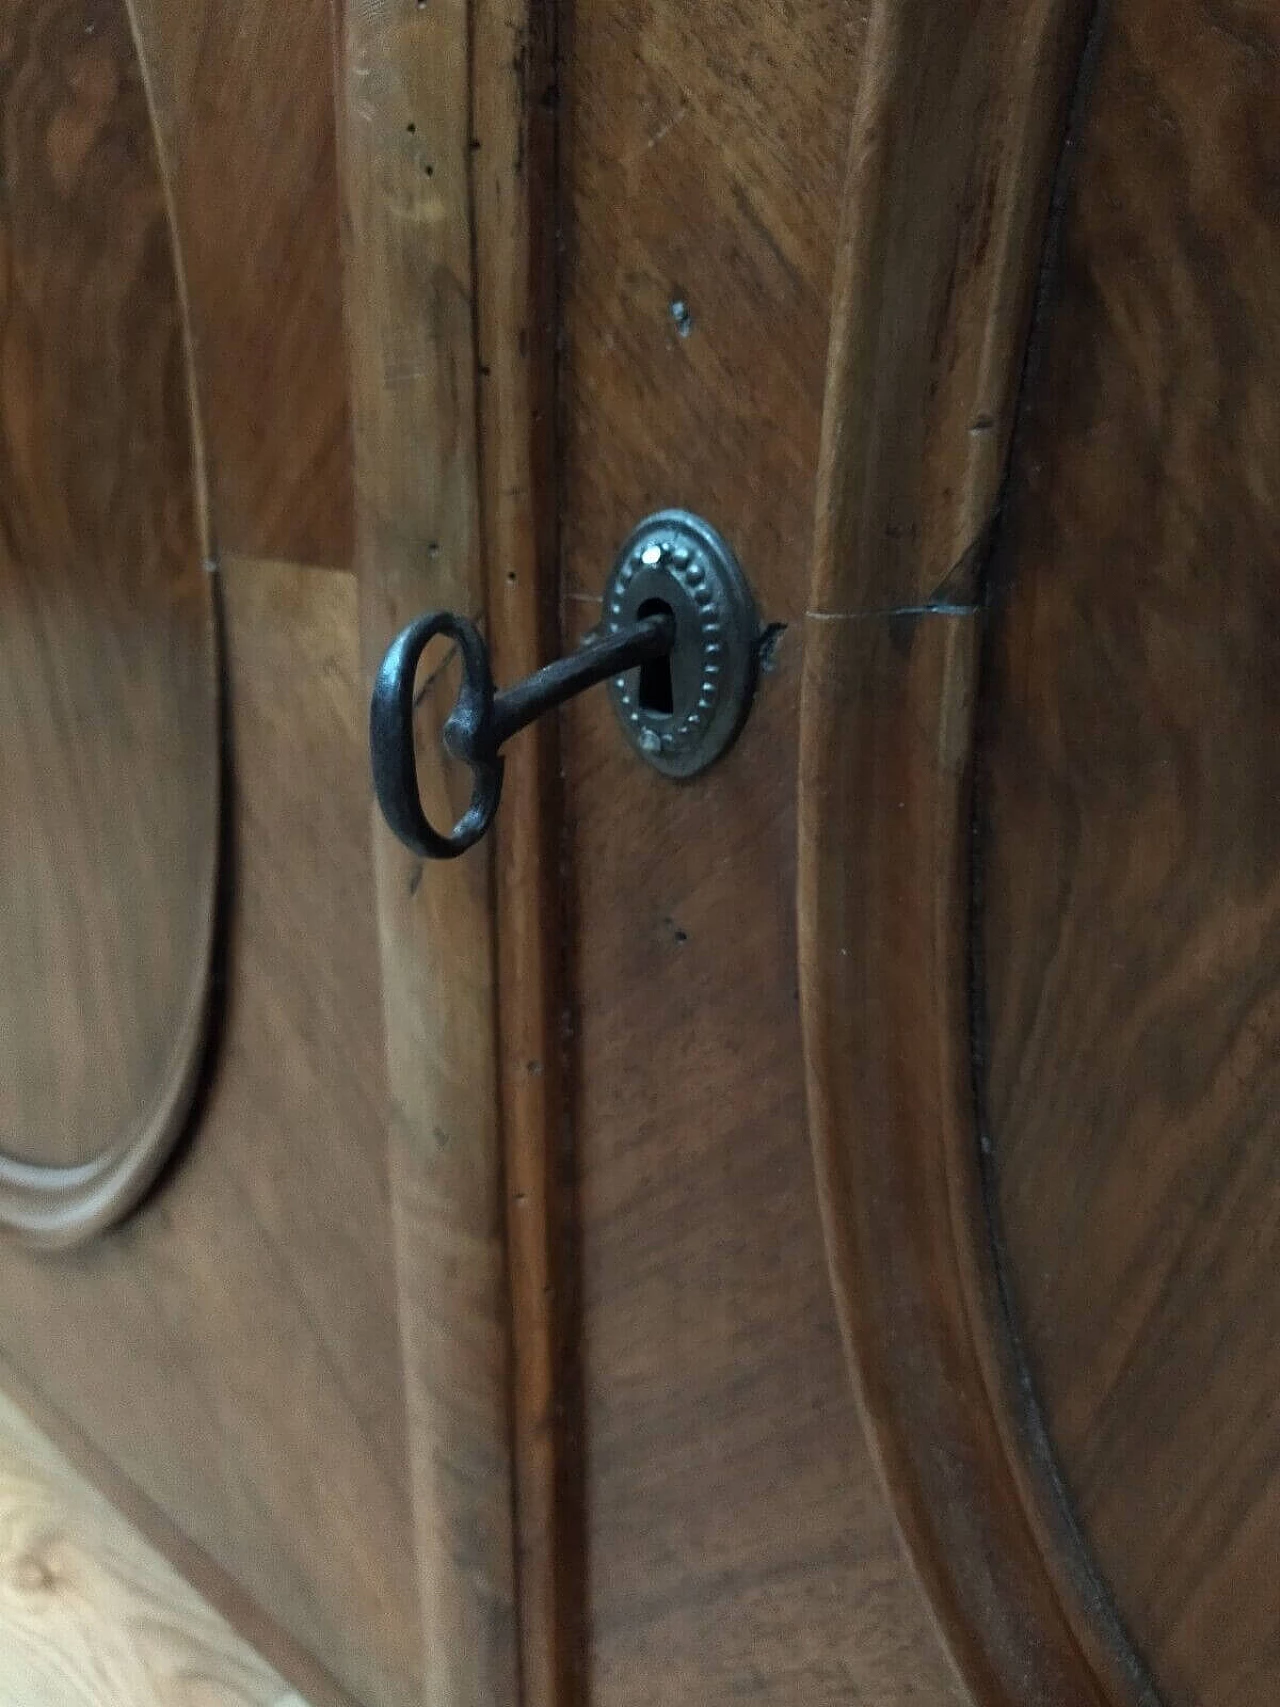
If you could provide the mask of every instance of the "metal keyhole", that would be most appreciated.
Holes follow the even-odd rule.
[[[639,668],[637,696],[640,708],[652,718],[671,717],[674,707],[671,657],[666,655],[645,661]],[[670,606],[660,599],[652,598],[643,601],[638,608],[637,614],[639,619],[658,616],[674,617]]]
[[[646,761],[666,776],[686,779],[706,769],[734,740],[748,715],[756,683],[761,638],[754,603],[734,554],[712,526],[689,512],[671,509],[649,517],[636,528],[615,561],[605,592],[603,623],[577,650],[499,693],[495,686],[486,642],[474,622],[455,612],[426,610],[394,638],[380,664],[370,705],[370,756],[376,795],[391,831],[421,858],[452,859],[472,847],[491,825],[502,793],[504,743],[538,717],[605,680],[627,740]],[[436,635],[452,639],[464,666],[457,700],[441,731],[444,748],[471,768],[474,783],[468,808],[450,830],[443,831],[428,821],[419,792],[414,731],[415,674],[425,648]]]
[[[667,776],[686,779],[706,769],[735,740],[750,707],[757,679],[759,623],[749,588],[731,548],[708,522],[686,510],[668,510],[652,515],[639,524],[618,553],[606,587],[604,633],[620,633],[638,621],[661,616],[675,621],[675,643],[668,656],[652,657],[611,680],[609,696],[629,742],[647,762]]]

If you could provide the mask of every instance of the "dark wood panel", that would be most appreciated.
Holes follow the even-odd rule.
[[[25,0],[9,5],[0,32],[0,820],[0,1149],[0,1221],[47,1241],[80,1238],[128,1209],[155,1176],[186,1117],[204,1040],[216,900],[219,798],[217,644],[199,507],[181,301],[147,99],[123,0]],[[49,1164],[38,1173],[12,1163]]]
[[[839,196],[862,32],[862,8],[821,0],[772,15],[752,0],[691,8],[661,1],[641,7],[610,4],[574,6],[563,28],[565,202],[569,243],[565,277],[566,576],[569,593],[597,597],[614,552],[641,514],[684,503],[723,529],[748,570],[774,599],[765,616],[786,620],[803,608]]]
[[[573,1115],[578,1180],[590,1682],[597,1707],[688,1701],[945,1703],[958,1699],[889,1521],[853,1407],[830,1298],[806,1137],[795,977],[795,748],[801,634],[787,629],[743,739],[716,771],[683,788],[643,768],[621,739],[604,696],[579,700],[564,721],[571,952]],[[564,285],[564,554],[570,639],[598,620],[598,595],[615,548],[644,512],[678,502],[705,513],[736,545],[767,620],[795,624],[805,608],[836,218],[862,39],[861,10],[840,5],[658,4],[573,6],[562,37],[564,189],[571,219]]]
[[[601,802],[594,824],[577,827],[578,962],[586,998],[576,1014],[575,1054],[597,1077],[578,1092],[590,1680],[600,1707],[706,1698],[785,1703],[959,1703],[957,1692],[896,1535],[855,1413],[830,1296],[804,1124],[794,977],[793,821],[788,774],[772,760],[795,740],[795,666],[767,685],[748,732],[717,774],[678,791],[653,774],[638,779],[606,705],[580,714],[570,732],[573,791]],[[772,769],[782,802],[760,788]]]
[[[364,1707],[406,1707],[420,1699],[421,1659],[387,1153],[388,1110],[368,835],[365,703],[359,680],[355,582],[349,576],[249,561],[224,571],[234,807],[233,885],[218,1064],[190,1148],[156,1197],[118,1230],[56,1262],[0,1246],[0,1354],[98,1458],[93,1476],[134,1488],[216,1568],[201,1583],[315,1700],[319,1670]]]
[[[1046,306],[1044,344],[1001,566],[1010,585],[991,665],[982,889],[988,1001],[989,1115],[1012,1286],[1031,1367],[1068,1490],[1114,1596],[1171,1707],[1263,1707],[1280,1694],[1274,1562],[1280,1541],[1280,1296],[1274,1283],[1280,1254],[1280,793],[1277,789],[1277,684],[1280,680],[1280,340],[1274,302],[1280,262],[1280,24],[1274,7],[1240,0],[1115,0],[1081,135],[1058,286]]]
[[[560,812],[556,719],[543,717],[513,745],[493,837],[498,1069],[511,1327],[511,1393],[521,1707],[573,1707],[582,1678],[581,1542],[571,1409],[564,1388],[565,1340],[572,1331],[564,1311],[566,1258],[560,1187],[564,1095],[562,1029],[564,959],[559,850]],[[559,652],[559,585],[554,465],[556,336],[556,201],[555,0],[479,0],[472,8],[471,176],[475,241],[475,329],[479,359],[479,498],[484,521],[486,626],[496,678],[505,685],[531,673]]]
[[[205,434],[215,549],[346,568],[351,562],[351,474],[334,120],[334,49],[330,0],[295,0],[269,6],[248,0],[136,0],[135,8],[164,142],[190,309],[201,415]]]
[[[999,1280],[973,1096],[969,796],[982,609],[980,593],[1025,366],[1034,284],[1042,272],[1052,191],[1096,16],[1073,0],[1048,8],[979,2],[961,9],[888,0],[874,9],[850,155],[820,471],[817,538],[805,653],[800,782],[800,962],[809,1109],[833,1282],[862,1410],[903,1531],[957,1670],[983,1705],[1155,1703],[1151,1686],[1108,1602],[1043,1447]]]

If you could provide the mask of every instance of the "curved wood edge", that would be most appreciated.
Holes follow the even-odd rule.
[[[1092,13],[1092,0],[875,0],[855,108],[836,269],[819,475],[810,609],[831,614],[964,604],[974,597],[979,554],[998,499],[1008,452],[1053,180]]]
[[[0,1154],[0,1228],[41,1249],[69,1249],[88,1242],[135,1211],[163,1174],[187,1128],[204,1074],[214,1016],[215,966],[221,921],[221,840],[225,787],[222,757],[225,712],[216,585],[211,574],[206,579],[207,656],[210,668],[207,687],[213,731],[209,785],[212,798],[209,868],[204,881],[199,955],[195,957],[171,1046],[150,1107],[141,1112],[126,1133],[114,1135],[101,1155],[81,1165],[48,1167]],[[173,198],[171,174],[133,0],[123,0],[134,52],[145,95],[150,147],[162,185],[166,229],[181,326],[194,494],[202,564],[212,568],[206,467],[196,387],[193,336]]]
[[[185,1130],[202,1076],[211,1020],[217,906],[216,877],[211,881],[202,958],[190,984],[184,1010],[151,1108],[138,1118],[132,1129],[98,1158],[77,1166],[47,1167],[0,1155],[0,1226],[42,1249],[67,1249],[83,1244],[123,1219],[142,1202],[169,1162]]]
[[[980,626],[977,613],[815,624],[806,642],[804,743],[800,782],[802,998],[810,1119],[834,1290],[864,1418],[899,1524],[956,1669],[982,1707],[1082,1707],[1115,1699],[1064,1604],[1011,1464],[985,1351],[1001,1326],[972,1296],[986,1242],[971,1095],[967,990],[968,774]]]
[[[1054,178],[1093,17],[1086,0],[876,0],[854,123],[835,300],[802,697],[798,892],[801,999],[811,1129],[833,1287],[863,1416],[910,1555],[960,1677],[983,1707],[1155,1701],[1062,1497],[1006,1311],[987,1209],[975,1107],[970,1002],[970,771],[981,642],[980,573],[1009,450]]]

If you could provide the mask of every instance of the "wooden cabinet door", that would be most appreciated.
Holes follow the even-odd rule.
[[[421,1698],[422,1663],[369,825],[365,723],[350,546],[350,489],[330,21],[325,4],[267,8],[84,0],[13,0],[0,19],[0,246],[3,280],[0,386],[0,767],[4,791],[0,1027],[5,1062],[0,1169],[0,1351],[4,1382],[316,1703],[329,1699],[406,1704]],[[37,1604],[46,1576],[8,1561]]]
[[[1258,1707],[1277,1698],[1273,1069],[1272,557],[1275,552],[1280,29],[1256,0],[801,0],[547,0],[11,0],[0,28],[0,748],[5,786],[0,1001],[0,1377],[316,1707],[627,1707],[688,1701],[899,1707]],[[368,778],[367,690],[396,630],[428,607],[477,620],[505,684],[588,636],[616,550],[642,516],[676,505],[708,518],[740,557],[760,613],[758,694],[740,738],[706,775],[677,785],[640,762],[599,688],[513,740],[494,831],[460,860],[423,863],[376,818]],[[468,783],[440,746],[459,666],[439,645],[416,681],[417,783],[436,818],[460,811]]]
[[[965,1688],[978,1702],[1266,1703],[1277,1695],[1276,1466],[1271,898],[1276,336],[1264,303],[1276,256],[1276,20],[1269,8],[1122,0],[1106,8],[877,9],[858,106],[830,376],[802,716],[799,900],[810,1107],[833,1276],[867,1423],[907,1542]]]

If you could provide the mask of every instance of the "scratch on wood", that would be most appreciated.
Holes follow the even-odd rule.
[[[979,604],[941,603],[913,604],[859,611],[839,612],[808,610],[805,614],[807,620],[830,622],[885,620],[907,617],[939,615],[944,616],[971,616],[981,614],[983,607]]]

